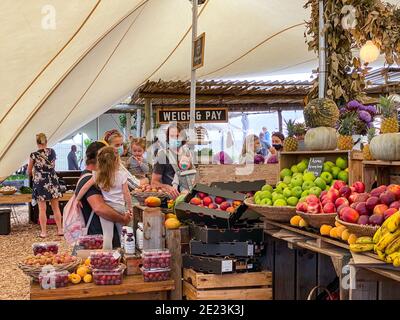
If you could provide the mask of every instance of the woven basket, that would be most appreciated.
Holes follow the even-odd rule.
[[[296,214],[296,208],[294,207],[284,206],[280,207],[266,206],[257,205],[254,203],[254,199],[255,198],[252,197],[245,199],[244,203],[250,208],[256,212],[257,213],[265,217],[266,219],[278,222],[289,222],[292,217]]]
[[[18,267],[27,275],[33,278],[34,282],[39,280],[39,276],[42,271],[43,267],[45,267],[41,265],[39,266],[26,265],[21,262],[19,264],[18,262]],[[65,271],[72,272],[82,263],[82,259],[78,257],[75,261],[67,264],[57,265],[58,266],[53,266],[55,272],[56,271]]]
[[[157,197],[162,201],[170,197],[169,196],[167,193],[153,192],[133,192],[135,191],[131,192],[131,195],[137,199],[140,205],[144,206],[145,204],[145,199],[149,197]]]
[[[12,195],[16,193],[18,191],[16,190],[12,191],[4,191],[0,192],[1,193],[4,195]]]
[[[310,226],[314,228],[318,228],[319,229],[322,225],[326,224],[329,225],[334,226],[335,220],[335,219],[337,215],[336,213],[331,213],[313,214],[297,211],[296,213],[302,217],[307,223]]]
[[[350,233],[354,233],[357,236],[368,236],[373,237],[375,233],[379,228],[380,226],[360,225],[352,223],[345,222],[339,219],[338,215],[335,220],[348,229]]]

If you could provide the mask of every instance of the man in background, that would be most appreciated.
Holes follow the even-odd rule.
[[[77,149],[76,145],[72,145],[71,147],[71,151],[69,153],[67,157],[68,163],[68,170],[80,170],[78,163],[77,157],[76,153]]]
[[[265,156],[268,154],[268,150],[270,149],[271,145],[271,137],[266,127],[263,127],[261,133],[260,131],[259,137],[261,145],[261,153],[264,157]]]

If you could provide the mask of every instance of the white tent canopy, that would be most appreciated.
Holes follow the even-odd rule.
[[[1,38],[0,55],[0,176],[7,176],[25,162],[30,152],[35,149],[35,133],[44,132],[50,139],[49,144],[53,144],[96,117],[132,92],[146,80],[174,80],[190,78],[191,4],[188,0],[2,0],[0,4]],[[305,28],[304,23],[310,13],[303,9],[304,0],[208,0],[199,10],[199,33],[206,32],[205,66],[199,70],[199,78],[230,78],[300,72],[309,72],[316,65],[317,57],[307,50],[303,35]]]

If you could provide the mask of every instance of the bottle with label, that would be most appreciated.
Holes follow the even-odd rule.
[[[137,247],[139,250],[143,250],[143,241],[144,235],[143,228],[143,224],[144,223],[140,222],[138,223],[138,227],[136,231],[136,243]]]
[[[127,228],[128,228],[127,226],[123,226],[122,228],[121,235],[121,240],[120,238],[121,242],[120,240],[121,244],[121,248],[124,249],[125,244],[125,240],[127,232]]]
[[[134,255],[135,253],[135,239],[133,235],[134,234],[130,232],[128,233],[127,234],[125,244],[125,253],[130,255]]]

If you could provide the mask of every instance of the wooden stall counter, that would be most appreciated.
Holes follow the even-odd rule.
[[[23,194],[17,193],[13,195],[0,195],[0,205],[9,205],[26,203],[30,203],[32,200],[32,194]],[[59,197],[59,201],[67,201],[72,198],[73,193],[65,193],[60,199]]]
[[[144,282],[142,275],[133,275],[131,276],[125,276],[121,285],[97,285],[93,283],[82,283],[77,285],[69,284],[67,287],[47,290],[41,289],[38,283],[31,282],[30,293],[30,299],[33,300],[166,300],[168,291],[175,290],[175,285],[174,280],[161,281],[157,282]]]

